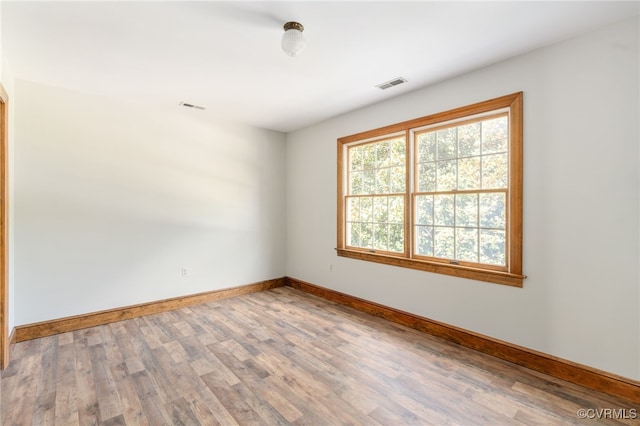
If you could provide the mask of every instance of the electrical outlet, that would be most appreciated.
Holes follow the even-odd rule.
[[[332,272],[333,272],[334,268],[334,266],[335,265],[331,264],[329,266],[329,271]]]
[[[184,277],[182,278],[187,277],[188,273],[188,269],[186,267],[182,267],[181,272],[181,276]]]

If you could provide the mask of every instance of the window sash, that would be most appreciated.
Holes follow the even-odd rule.
[[[480,195],[502,194],[504,198],[505,210],[508,198],[508,191],[504,189],[491,189],[493,190],[429,192],[418,192],[412,194],[412,222],[413,233],[412,258],[477,268],[484,268],[499,271],[508,271],[508,261],[507,256],[509,252],[508,245],[508,216],[505,211],[503,226],[499,226],[483,223],[481,214],[482,206]],[[501,232],[505,233],[504,264],[493,264],[485,262],[466,260],[461,258],[458,254],[458,243],[454,241],[453,250],[454,254],[450,257],[422,254],[417,250],[417,246],[422,242],[419,233],[419,229],[429,228],[445,230],[450,230],[454,235],[454,240],[458,240],[456,234],[459,230],[474,230],[478,233],[476,246],[477,259],[482,259],[482,233]],[[450,196],[454,198],[453,217],[450,224],[444,224],[436,220],[435,205],[434,206],[433,219],[431,223],[427,223],[419,218],[418,210],[420,203],[415,200],[419,197],[428,197],[430,196]],[[476,218],[477,224],[471,224],[463,222],[458,218],[456,201],[458,196],[474,196],[478,196],[478,201],[476,205]],[[435,231],[433,237],[435,244]]]
[[[406,221],[407,199],[405,193],[391,193],[393,194],[357,195],[349,195],[345,197],[345,247],[356,250],[362,250],[374,253],[384,253],[388,255],[405,256],[407,245]],[[356,200],[362,202],[371,199],[368,217],[362,217],[364,211],[361,206],[358,210],[360,217],[356,219],[350,208]],[[386,221],[382,219],[382,212],[377,212],[376,200],[386,200]],[[402,234],[401,244],[394,243],[392,236],[398,233]],[[384,241],[380,241],[378,233],[386,233],[386,240],[383,234]],[[359,238],[355,238],[360,244],[353,244],[355,234],[359,234]],[[401,212],[392,213],[394,206],[397,211],[401,206]],[[354,226],[359,226],[359,230],[354,229]]]

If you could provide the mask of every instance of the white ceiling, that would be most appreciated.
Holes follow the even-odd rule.
[[[1,1],[3,66],[9,66],[15,77],[85,92],[179,108],[180,101],[206,106],[208,110],[192,112],[285,132],[292,131],[323,120],[505,59],[640,13],[638,1],[614,2],[478,2],[319,2],[228,2],[198,1],[151,2],[93,1],[59,2]],[[287,57],[280,48],[282,25],[289,20],[300,21],[305,27],[307,50],[297,58]],[[409,82],[382,92],[373,86],[401,75]]]

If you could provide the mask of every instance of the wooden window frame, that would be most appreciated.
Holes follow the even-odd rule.
[[[337,143],[337,256],[368,261],[470,279],[518,287],[522,287],[523,281],[526,277],[522,272],[523,159],[523,92],[517,92],[512,94],[439,113],[340,138]],[[509,123],[509,171],[507,195],[507,217],[506,232],[507,240],[506,267],[496,268],[491,266],[449,263],[421,257],[417,258],[413,255],[413,204],[414,192],[412,178],[413,156],[410,135],[414,130],[454,121],[460,121],[480,115],[492,113],[499,110],[507,111]],[[407,152],[406,165],[405,246],[404,253],[392,254],[386,252],[380,253],[365,249],[350,248],[346,246],[346,174],[347,163],[345,159],[349,146],[355,143],[385,138],[389,135],[402,133],[406,134]]]

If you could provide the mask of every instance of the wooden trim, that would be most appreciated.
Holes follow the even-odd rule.
[[[8,366],[9,362],[8,302],[8,235],[8,96],[2,84],[0,84],[0,371]]]
[[[9,354],[12,353],[16,343],[15,328],[13,328],[8,338],[8,350]],[[8,363],[6,367],[5,365],[5,369],[0,370],[0,378],[1,378],[8,365]],[[12,357],[9,355],[9,360]]]
[[[15,328],[13,328],[9,336],[8,340],[9,346],[10,348],[17,343],[16,336],[16,332]]]
[[[449,264],[438,262],[432,262],[415,258],[408,259],[404,257],[387,255],[380,253],[374,253],[355,250],[337,248],[336,251],[338,256],[390,265],[395,266],[448,275],[463,278],[517,287],[522,287],[526,276],[488,269],[480,269],[458,265]]]
[[[299,280],[286,276],[286,285],[317,296],[387,320],[443,339],[548,375],[559,379],[640,404],[640,382],[520,346],[413,314]]]
[[[345,177],[343,170],[345,166],[344,161],[345,153],[347,150],[343,143],[338,143],[337,146],[337,221],[337,239],[338,247],[343,247],[346,245],[345,226],[345,211],[346,207],[343,201],[344,197]]]
[[[17,343],[16,336],[16,332],[15,327],[14,327],[9,335],[8,342],[8,350],[9,354],[11,354],[16,343]],[[9,355],[9,362],[11,358],[11,355]]]
[[[15,340],[19,342],[110,323],[163,312],[190,306],[243,295],[267,290],[286,285],[284,277],[231,288],[195,294],[124,307],[46,321],[19,326],[15,328]]]
[[[412,156],[411,129],[405,129],[405,173],[404,220],[404,258],[411,258],[413,250],[413,246],[414,242],[412,228],[414,222],[413,217],[413,213],[414,209],[412,193],[415,189],[415,183],[412,183],[410,175],[415,174],[411,166]]]
[[[509,160],[510,167],[509,184],[509,193],[507,199],[509,204],[508,243],[509,250],[507,262],[512,273],[519,274],[523,273],[522,249],[523,235],[523,177],[524,173],[523,168],[523,95],[521,91],[513,100],[510,106],[510,116],[509,120],[510,140],[509,154],[511,158]]]

